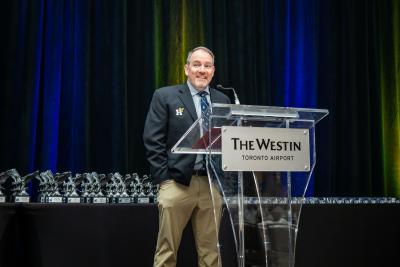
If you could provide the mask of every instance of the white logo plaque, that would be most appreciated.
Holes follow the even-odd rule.
[[[224,171],[299,171],[306,172],[310,171],[309,129],[279,128],[248,127],[222,126],[222,167]]]

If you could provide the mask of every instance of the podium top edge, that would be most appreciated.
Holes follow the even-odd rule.
[[[272,110],[293,111],[305,112],[309,112],[313,113],[313,112],[329,114],[329,110],[325,109],[307,108],[290,107],[270,106],[249,105],[226,104],[219,103],[212,103],[212,107],[221,107],[226,108],[241,109],[239,108],[246,109],[257,109]]]
[[[329,111],[326,109],[304,108],[289,107],[269,106],[244,105],[213,103],[212,106],[214,114],[219,113],[228,114],[231,116],[246,116],[267,117],[271,117],[287,119],[305,119],[312,120],[316,123],[329,114]]]

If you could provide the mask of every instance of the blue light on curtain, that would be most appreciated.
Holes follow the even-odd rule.
[[[26,162],[20,165],[26,166],[20,170],[24,173],[30,172],[36,169],[58,171],[69,169],[75,172],[85,169],[85,118],[86,114],[87,68],[88,61],[87,56],[89,24],[89,3],[85,1],[71,1],[43,0],[38,2],[18,1],[18,30],[16,34],[17,42],[16,65],[15,69],[13,98],[17,102],[23,99],[27,101],[21,105],[13,104],[12,113],[29,114],[21,117],[23,122],[19,133],[29,133],[22,136],[16,136],[18,146],[15,150],[19,153],[27,153]],[[31,43],[30,49],[24,46]],[[29,51],[29,53],[20,53],[20,51]],[[28,24],[34,25],[29,29]]]
[[[63,11],[64,1],[47,1],[45,20],[45,37],[43,46],[44,50],[43,81],[43,131],[41,143],[42,150],[41,161],[41,169],[50,169],[54,171],[57,169],[57,156],[59,136],[58,137],[59,124],[60,102],[61,92],[62,62],[63,34],[64,26],[63,21],[64,15]]]
[[[273,101],[274,105],[293,107],[310,108],[316,107],[318,74],[317,69],[317,64],[318,60],[317,56],[318,20],[318,2],[314,0],[278,0],[268,3],[266,14],[272,18],[271,33],[271,51],[275,51],[271,53],[272,67],[272,76],[276,78],[272,83],[272,88],[276,91]],[[314,180],[312,177],[306,196],[313,195]],[[294,192],[297,196],[300,192]]]
[[[62,123],[59,128],[59,137],[62,142],[59,142],[58,154],[63,156],[58,158],[58,167],[59,171],[70,170],[74,172],[80,172],[85,170],[86,158],[85,140],[87,132],[85,125],[87,110],[87,85],[88,56],[87,50],[89,36],[90,14],[88,1],[66,1],[65,7],[63,46],[62,56],[63,60],[62,65],[62,88],[60,114],[60,119]]]

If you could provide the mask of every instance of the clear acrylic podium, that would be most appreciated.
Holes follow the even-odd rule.
[[[296,240],[303,199],[307,190],[316,162],[315,137],[315,125],[328,114],[328,110],[296,108],[222,104],[215,103],[210,108],[209,113],[196,121],[180,139],[172,149],[173,153],[203,154],[207,163],[207,171],[214,205],[222,197],[222,213],[217,215],[218,208],[214,211],[217,229],[228,227],[233,238],[228,238],[218,233],[219,264],[224,267],[228,266],[226,256],[223,252],[225,246],[234,247],[236,252],[235,262],[239,266],[293,267],[295,262],[295,254]],[[247,127],[279,128],[308,130],[309,146],[309,166],[302,171],[273,170],[265,171],[224,171],[222,166],[221,135],[221,130],[224,126]],[[220,224],[222,214],[228,218]]]

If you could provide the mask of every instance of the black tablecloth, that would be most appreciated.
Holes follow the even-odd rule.
[[[127,266],[150,267],[152,263],[158,227],[157,205],[123,204],[106,204],[102,205],[86,204],[0,204],[0,267],[23,266],[58,267],[123,267]],[[318,267],[341,266],[397,266],[397,256],[400,246],[400,204],[369,204],[371,205],[356,204],[352,205],[304,205],[301,217],[297,242],[296,259],[296,266]],[[196,253],[190,226],[184,232],[178,259],[178,266],[183,267],[196,266]],[[224,246],[225,261],[232,267],[235,257],[233,247]]]

